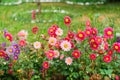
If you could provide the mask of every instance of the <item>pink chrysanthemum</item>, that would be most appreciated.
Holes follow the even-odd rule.
[[[113,44],[113,50],[117,51],[115,52],[120,52],[120,43],[117,42]]]
[[[96,54],[92,53],[94,54],[90,54],[90,56],[89,56],[91,60],[96,60]]]
[[[69,16],[65,16],[64,19],[64,24],[69,25],[71,24],[71,18]]]
[[[72,59],[71,57],[67,57],[66,59],[65,57],[65,62],[67,65],[71,65],[73,60]]]
[[[113,28],[109,27],[108,27],[104,29],[104,36],[106,36],[106,38],[113,38]]]
[[[54,58],[55,52],[52,50],[48,50],[50,51],[46,52],[46,55],[48,59],[52,60]]]
[[[37,41],[35,42],[34,43],[34,48],[36,49],[40,49],[41,47],[41,43]]]
[[[86,28],[85,32],[86,36],[91,36],[92,32],[91,28]]]
[[[96,35],[95,40],[98,44],[101,44],[102,42],[102,37],[101,36],[97,36]]]
[[[42,65],[44,67],[42,68],[48,69],[49,67],[49,63],[46,61],[44,61]]]
[[[22,31],[18,32],[18,37],[21,39],[26,39],[28,35],[28,32],[24,30],[20,30]]]
[[[112,58],[110,55],[106,55],[103,57],[103,61],[107,63],[111,62]]]
[[[68,31],[67,37],[71,39],[75,38],[74,37],[74,33],[72,31]]]
[[[80,57],[80,53],[79,50],[75,50],[72,52],[72,56],[75,58],[79,58]]]
[[[90,48],[93,50],[98,50],[99,46],[99,44],[95,42],[91,42],[90,44]]]
[[[57,36],[62,36],[63,34],[63,30],[61,28],[57,28],[56,32],[55,32]]]
[[[55,54],[54,53],[54,58],[58,58],[60,55],[59,51],[55,50],[54,52]]]
[[[5,38],[9,40],[11,43],[13,41],[13,37],[12,34],[8,33],[5,33]]]
[[[92,35],[95,36],[98,34],[98,30],[96,28],[92,28]]]
[[[81,41],[83,41],[85,38],[86,37],[84,32],[81,31],[76,34],[76,38]]]
[[[55,45],[57,41],[57,39],[53,37],[50,37],[48,43],[51,45]]]
[[[60,45],[60,46],[62,49],[62,50],[66,51],[70,51],[71,49],[71,43],[65,40],[63,40]]]

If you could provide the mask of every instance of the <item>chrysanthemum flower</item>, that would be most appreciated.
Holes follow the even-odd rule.
[[[98,52],[100,55],[104,54],[104,50],[103,49],[99,49],[101,50],[98,50]]]
[[[95,42],[96,41],[95,37],[91,37],[90,39],[89,37],[89,43]]]
[[[65,57],[65,62],[67,65],[71,65],[73,60],[72,59],[71,57],[67,57],[66,59]]]
[[[79,58],[80,56],[80,51],[79,50],[75,50],[72,52],[72,56],[75,58]]]
[[[93,36],[96,36],[98,34],[98,30],[96,28],[92,28],[92,32]]]
[[[56,33],[55,33],[58,27],[58,26],[54,24],[54,25],[51,26],[48,30],[48,34],[52,37],[56,37]]]
[[[54,58],[58,58],[60,56],[60,52],[57,50],[55,50],[54,53]]]
[[[93,54],[89,54],[91,55],[89,56],[91,60],[96,60],[96,54],[92,53]]]
[[[107,63],[111,62],[112,58],[110,55],[106,55],[103,57],[103,61]]]
[[[71,43],[65,40],[63,40],[60,45],[60,46],[62,49],[62,50],[66,51],[70,51],[71,47]]]
[[[12,55],[13,57],[15,50],[13,47],[14,46],[11,46],[6,49],[6,53],[10,56]]]
[[[50,51],[46,52],[46,55],[48,59],[52,60],[54,58],[55,52],[52,50],[48,50]]]
[[[86,28],[85,32],[86,36],[91,36],[92,32],[91,28]]]
[[[97,36],[96,35],[95,40],[98,44],[101,44],[102,42],[102,37],[101,36]]]
[[[64,19],[64,24],[69,25],[71,24],[71,18],[69,16],[65,16]]]
[[[109,27],[108,27],[104,29],[104,36],[106,36],[108,38],[113,38],[113,28]]]
[[[21,39],[26,39],[28,35],[28,32],[24,30],[20,30],[22,31],[18,32],[18,37]]]
[[[12,34],[8,33],[5,33],[5,38],[9,40],[11,43],[13,40]]]
[[[98,50],[99,46],[100,45],[96,42],[91,42],[90,44],[90,48],[93,50]]]
[[[80,31],[82,32],[78,32],[76,35],[76,38],[81,41],[83,41],[85,38],[86,37],[84,32]]]
[[[18,55],[14,55],[13,58],[14,60],[18,60]]]
[[[14,49],[18,49],[19,47],[19,45],[17,44],[12,44],[12,45]]]
[[[37,41],[35,43],[34,41],[34,45],[33,43],[35,49],[40,49],[41,47],[41,43]]]
[[[74,33],[72,31],[68,31],[67,37],[71,39],[75,38],[74,37]]]
[[[110,45],[106,42],[104,42],[104,50],[108,50],[109,46]]]
[[[62,36],[63,34],[63,30],[61,28],[57,28],[56,32],[55,32],[57,36]]]
[[[19,43],[20,46],[25,46],[26,45],[26,41],[23,39],[24,40],[20,40]]]
[[[20,49],[18,48],[16,50],[15,48],[15,53],[13,54],[18,55],[20,54]]]
[[[53,37],[50,37],[48,43],[51,45],[55,45],[57,41],[57,39]]]
[[[32,29],[32,33],[35,34],[37,34],[39,29],[37,26],[34,26]]]
[[[5,57],[6,54],[5,51],[1,50],[0,51],[0,57]]]
[[[56,42],[55,47],[59,49],[60,49],[60,42]]]
[[[44,69],[48,69],[49,67],[49,63],[46,61],[44,61],[42,65]]]
[[[109,51],[108,49],[107,55],[108,55],[112,56],[113,54],[113,50],[111,48]]]
[[[120,52],[120,43],[116,42],[117,43],[114,43],[112,47],[113,47],[113,50],[117,51],[115,52]]]

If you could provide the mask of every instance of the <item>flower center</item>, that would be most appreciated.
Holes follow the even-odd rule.
[[[113,33],[110,31],[108,31],[107,34],[110,35]]]
[[[97,45],[95,44],[93,44],[93,47],[97,47]]]
[[[107,61],[110,59],[107,57],[106,60]]]
[[[81,34],[79,34],[80,39],[82,37],[84,36]]]
[[[69,19],[66,19],[65,22],[69,22]]]
[[[2,52],[0,52],[0,57],[2,54]]]
[[[90,31],[85,32],[88,34],[90,34]]]
[[[11,38],[8,36],[5,37],[9,40]]]
[[[50,53],[49,56],[52,57],[53,55],[54,54]]]
[[[64,48],[68,48],[68,45],[66,44],[64,44]]]
[[[75,53],[75,56],[78,56],[78,53]]]
[[[115,46],[115,49],[118,49],[118,46]]]
[[[9,52],[12,52],[14,50],[10,49],[9,48]]]

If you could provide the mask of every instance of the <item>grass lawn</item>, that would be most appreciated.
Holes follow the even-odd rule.
[[[63,3],[42,3],[42,10],[64,10],[68,12],[69,12],[69,14],[53,13],[52,12],[46,13],[42,13],[38,16],[37,14],[37,19],[44,20],[48,20],[50,19],[54,21],[52,22],[48,22],[42,23],[44,22],[36,23],[31,23],[31,14],[23,14],[24,12],[29,11],[35,9],[37,9],[37,5],[34,3],[23,3],[23,4],[16,6],[1,6],[0,4],[0,31],[1,31],[5,28],[10,32],[15,35],[17,33],[21,30],[24,29],[28,31],[29,35],[28,40],[33,42],[33,40],[29,39],[33,37],[33,34],[31,32],[32,27],[35,26],[39,26],[40,30],[40,34],[42,33],[47,34],[47,29],[53,24],[58,24],[64,31],[66,34],[67,29],[65,25],[64,24],[63,20],[64,16],[68,15],[69,16],[72,18],[72,28],[70,29],[75,30],[81,29],[83,30],[85,26],[85,21],[89,19],[91,20],[91,23],[93,27],[98,27],[98,28],[101,33],[104,32],[101,30],[105,27],[109,26],[113,26],[115,30],[115,31],[120,32],[119,26],[120,24],[120,3],[107,4],[103,5],[96,5],[86,6],[74,5],[70,5]],[[15,21],[12,17],[13,13],[14,15],[15,13],[20,15],[17,15],[17,18],[21,20],[19,20]],[[2,39],[0,39],[0,42],[4,40]]]

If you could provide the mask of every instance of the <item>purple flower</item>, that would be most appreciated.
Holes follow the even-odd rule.
[[[5,56],[7,57],[3,58],[7,61],[9,60],[9,56]]]
[[[20,48],[16,49],[14,54],[17,55],[21,54],[20,53],[20,49],[18,49]]]
[[[18,56],[16,55],[14,55],[13,59],[16,60],[18,60]]]
[[[19,47],[19,45],[18,44],[14,44],[12,45],[14,49],[18,49]]]
[[[15,50],[13,47],[14,46],[11,46],[6,49],[6,54],[7,52],[8,56],[11,56],[12,55],[13,57]]]

